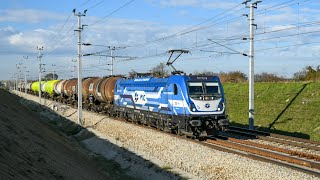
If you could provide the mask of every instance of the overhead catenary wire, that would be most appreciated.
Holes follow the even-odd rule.
[[[307,27],[317,25],[319,25],[320,23],[319,19],[318,21],[314,21],[306,22],[300,25],[292,26],[295,24],[282,25],[284,26],[288,26],[290,27],[278,29],[269,31],[267,31],[260,33],[256,33],[255,36],[264,35],[266,34],[279,32],[283,31],[290,30],[303,27]],[[239,36],[239,37],[219,40],[216,40],[220,43],[225,43],[227,44],[223,44],[227,46],[236,45],[247,43],[246,41],[243,41],[244,36]],[[286,37],[303,35],[315,33],[318,33],[318,30],[314,30],[316,31],[299,32],[294,34],[284,35],[273,37],[265,38],[261,39],[257,39],[254,41],[265,41],[273,39],[282,38]],[[208,46],[213,44],[215,43],[207,43],[205,44],[196,46],[198,47],[199,50],[201,47]],[[240,41],[242,42],[237,42],[227,43],[231,41]],[[277,26],[273,27],[268,27],[271,29],[277,27]]]
[[[149,45],[149,44],[154,43],[178,36],[187,34],[193,32],[209,28],[209,27],[214,26],[221,24],[229,23],[243,18],[243,16],[242,15],[235,18],[230,19],[217,23],[216,21],[212,22],[209,24],[200,28],[191,30],[186,32],[187,31],[179,31],[180,33],[171,34],[171,35],[159,38],[154,40],[148,41],[144,43],[140,43],[131,45],[125,45],[128,47],[135,47],[140,46],[138,47]],[[305,0],[294,3],[284,6],[276,8],[274,7],[295,1],[293,0],[290,1],[282,2],[282,3],[268,7],[261,11],[259,11],[256,13],[257,15],[271,11],[272,11],[284,8],[295,5],[299,3],[304,3],[310,0]],[[219,18],[219,20],[223,19],[223,17],[221,18]],[[224,16],[227,17],[229,16]]]
[[[107,18],[114,14],[123,8],[127,6],[134,1],[136,0],[131,0],[129,1],[115,10],[103,17],[97,21],[89,25],[89,27],[91,27],[97,24]]]
[[[229,39],[227,40],[225,41],[227,42],[231,40]],[[149,57],[144,57],[147,58]],[[288,0],[287,2],[289,2]],[[291,0],[290,2],[292,2]],[[267,39],[266,37],[265,39]],[[138,57],[137,59],[139,59]],[[220,42],[220,41],[219,40],[219,42]],[[212,44],[212,43],[211,42],[211,44]]]
[[[266,38],[259,39],[255,39],[255,42],[266,41],[275,39],[279,39],[284,38],[297,36],[304,35],[308,35],[313,34],[320,33],[320,30],[314,30],[316,31],[300,32],[292,34],[278,36]],[[242,41],[242,42],[233,43],[223,44],[221,45],[228,46],[243,44],[247,43],[246,41]],[[211,43],[210,45],[212,45]],[[216,47],[215,45],[214,47]],[[213,48],[212,46],[211,48]],[[201,50],[203,50],[202,48]]]
[[[122,6],[106,16],[105,17],[105,18],[108,17],[117,11],[121,8],[127,5],[133,1],[130,1],[127,3],[123,6]],[[276,7],[277,5],[275,5],[264,9],[264,13],[266,9],[268,9]],[[198,24],[197,25],[203,24],[204,23],[212,19],[213,18],[209,19],[205,21]],[[284,3],[293,2],[291,1],[288,1],[278,4],[279,5],[286,4]],[[98,21],[96,22],[93,24],[92,25],[96,24],[97,22],[98,24]],[[192,26],[192,28],[197,26],[195,25],[196,26]],[[104,20],[102,19],[100,20],[99,21],[100,22],[102,20]],[[183,32],[181,33],[185,33],[187,32]],[[235,7],[239,6],[237,5],[238,6],[233,6]],[[231,9],[227,10],[230,11],[230,10]],[[304,0],[306,1],[308,0]],[[222,12],[221,14],[223,14]],[[230,23],[230,20],[229,21]]]

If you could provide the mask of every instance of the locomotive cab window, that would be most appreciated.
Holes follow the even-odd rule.
[[[203,100],[216,100],[222,97],[221,93],[220,95],[220,90],[218,82],[188,82],[188,86],[189,94],[192,99]]]
[[[215,94],[220,93],[219,86],[217,82],[205,82],[204,85],[205,83],[206,94]]]
[[[191,95],[199,95],[204,94],[204,90],[203,87],[202,82],[188,82],[188,87],[190,96]]]

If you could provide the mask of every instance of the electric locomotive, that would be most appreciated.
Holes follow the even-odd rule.
[[[169,131],[173,131],[177,133],[195,137],[204,137],[226,129],[229,123],[226,111],[225,99],[222,84],[217,76],[198,76],[172,75],[165,78],[144,77],[132,79],[118,79],[115,85],[114,98],[114,109],[119,116],[129,118],[135,121],[157,127],[157,128]]]

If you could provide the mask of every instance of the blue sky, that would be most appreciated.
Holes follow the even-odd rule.
[[[46,73],[54,71],[62,78],[71,78],[73,74],[73,60],[77,58],[77,34],[73,33],[76,27],[77,19],[71,11],[75,8],[78,13],[88,8],[86,16],[82,18],[82,23],[87,25],[82,34],[82,42],[104,46],[82,46],[82,54],[104,51],[94,56],[83,57],[83,76],[102,76],[110,74],[110,59],[105,56],[111,53],[106,46],[126,47],[113,52],[117,57],[114,63],[114,74],[126,74],[133,69],[139,72],[146,72],[161,62],[166,62],[168,57],[165,52],[170,49],[188,49],[192,53],[183,56],[174,63],[175,67],[188,73],[207,71],[220,72],[241,71],[247,74],[249,70],[248,58],[236,53],[222,46],[230,48],[242,53],[248,53],[249,42],[241,39],[249,35],[249,20],[242,14],[248,14],[250,10],[242,5],[243,0],[160,0],[133,0],[71,0],[65,1],[59,0],[51,1],[29,0],[0,0],[0,80],[11,79],[15,76],[17,64],[21,64],[22,70],[27,69],[28,79],[37,79],[38,67],[36,46],[43,46],[43,61]],[[255,20],[258,26],[255,32],[255,73],[267,72],[289,77],[307,65],[315,66],[319,65],[320,47],[320,18],[317,17],[320,10],[320,2],[315,0],[265,0],[259,4],[255,14]],[[22,60],[28,55],[27,64]],[[136,59],[130,61],[127,57],[135,57]],[[211,42],[207,39],[211,39],[218,43]]]

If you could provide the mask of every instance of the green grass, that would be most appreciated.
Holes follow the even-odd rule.
[[[255,83],[255,126],[263,128],[267,128],[275,121],[271,128],[272,131],[284,134],[288,134],[296,136],[304,137],[319,141],[320,139],[320,82],[313,82],[309,83],[305,82],[281,82],[277,83]],[[227,112],[232,123],[244,125],[248,125],[248,83],[224,83],[224,89],[227,100]]]

